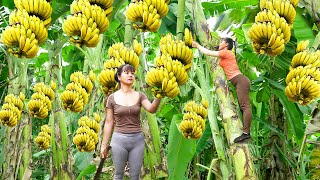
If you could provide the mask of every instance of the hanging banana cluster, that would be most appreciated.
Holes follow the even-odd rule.
[[[136,40],[134,40],[131,48],[129,49],[125,47],[123,43],[116,43],[111,46],[108,51],[108,52],[110,59],[106,60],[104,67],[100,74],[98,76],[98,80],[102,87],[101,86],[103,93],[107,96],[108,96],[117,89],[118,89],[118,84],[115,80],[114,78],[115,74],[117,71],[118,67],[124,64],[128,64],[132,65],[135,69],[137,69],[139,65],[139,56],[142,52],[142,45]]]
[[[23,102],[25,98],[25,96],[21,91],[19,97],[14,96],[13,94],[9,94],[5,97],[5,101],[0,112],[0,122],[5,126],[13,127],[13,126],[17,125],[18,121],[20,120],[23,107]]]
[[[51,143],[50,144],[51,140],[51,130],[49,126],[47,125],[43,125],[42,127],[41,125],[41,130],[35,140],[35,142],[39,148],[46,149],[48,149],[49,148]]]
[[[34,89],[34,93],[32,94],[31,99],[28,103],[27,105],[29,112],[30,116],[41,119],[43,119],[47,117],[52,107],[52,104],[51,104],[54,99],[56,87],[56,82],[55,84],[52,80],[50,86],[50,87],[45,85],[43,82],[39,83],[36,84],[33,89]]]
[[[133,22],[133,27],[142,31],[145,31],[156,32],[159,28],[161,24],[161,18],[162,18],[167,15],[168,11],[169,11],[168,4],[171,0],[132,0],[128,7],[126,12],[126,16],[129,20]]]
[[[258,54],[265,54],[274,57],[280,54],[284,51],[286,42],[287,44],[290,39],[291,33],[291,28],[296,15],[295,7],[297,6],[299,0],[260,0],[260,7],[262,10],[257,14],[255,18],[255,22],[249,30],[248,32],[248,36],[251,40],[254,51]]]
[[[97,142],[98,144],[99,138],[98,140],[98,135],[100,128],[99,121],[100,123],[100,117],[98,114],[94,113],[94,118],[93,120],[86,116],[81,117],[78,121],[79,128],[77,129],[76,134],[73,139],[73,142],[77,147],[79,151],[84,152],[84,151],[89,152],[93,151],[96,147]]]
[[[105,62],[104,67],[104,68],[98,76],[98,80],[101,85],[102,90],[105,95],[108,96],[118,88],[118,84],[115,80],[114,78],[115,74],[117,71],[118,67],[124,64],[125,64],[123,60],[112,57]]]
[[[195,139],[199,139],[202,135],[205,128],[205,120],[207,116],[208,101],[204,99],[202,99],[201,104],[197,104],[195,101],[191,101],[187,102],[184,108],[184,109],[186,113],[184,114],[183,119],[180,124],[179,128],[185,138],[189,139],[191,138]]]
[[[192,42],[192,35],[191,35],[189,30],[185,30],[185,40],[187,41],[177,40],[172,34],[168,34],[160,39],[160,50],[161,54],[168,54],[172,57],[171,58],[179,61],[184,65],[186,70],[188,70],[191,68],[193,57],[193,53],[191,47],[190,49]]]
[[[94,82],[96,77],[92,70],[91,72],[90,70],[89,77],[85,75],[78,71],[73,73],[72,73],[70,77],[70,83],[66,86],[66,90],[61,94],[60,98],[62,102],[62,106],[65,110],[75,112],[80,112],[82,111],[84,107],[88,102],[89,97],[94,85]]]
[[[109,47],[108,52],[109,59],[113,57],[117,59],[122,59],[126,64],[130,64],[131,65],[136,69],[138,68],[140,62],[139,57],[142,51],[142,46],[141,44],[137,42],[133,43],[134,47],[130,47],[130,48],[125,47],[123,43],[122,42],[120,43],[116,43]],[[137,48],[134,48],[135,47]]]
[[[180,91],[179,86],[185,84],[188,79],[188,70],[191,68],[193,56],[192,50],[189,48],[192,44],[192,35],[188,28],[185,28],[185,41],[179,40],[175,40],[171,33],[161,38],[160,42],[160,46],[161,56],[156,57],[154,61],[155,68],[151,69],[146,76],[146,82],[152,87],[152,91],[157,98],[160,98],[166,96],[173,98],[177,96]]]
[[[4,31],[1,39],[3,43],[7,46],[9,53],[19,58],[25,57],[28,58],[32,58],[36,56],[40,48],[39,45],[44,42],[47,38],[48,34],[48,29],[50,25],[51,21],[51,17],[52,9],[50,3],[45,0],[14,0],[16,8],[9,16],[9,25]]]
[[[297,102],[302,105],[306,105],[310,103],[314,99],[320,97],[320,51],[312,52],[307,48],[310,41],[302,41],[299,42],[296,50],[297,54],[292,58],[290,70],[286,78],[287,87],[285,88],[285,92],[289,100],[292,101]]]
[[[310,170],[311,176],[311,180],[319,180],[320,178],[320,165],[319,167],[320,161],[320,147],[318,146],[319,147],[315,147],[315,148],[312,152],[310,158],[309,168],[311,171]]]
[[[188,75],[186,69],[185,71],[184,66],[180,61],[176,60],[172,60],[170,55],[168,54],[162,54],[162,55],[155,58],[154,63],[156,67],[147,72],[146,78],[146,82],[152,87],[152,91],[157,98],[160,98],[166,96],[172,98],[176,97],[179,93],[180,92],[179,85],[182,85],[186,83],[188,79]]]
[[[63,24],[62,28],[65,33],[70,36],[69,40],[73,43],[80,46],[84,45],[88,47],[95,47],[98,43],[100,39],[100,34],[104,33],[108,27],[110,23],[108,17],[112,12],[112,6],[113,0],[74,0],[70,7],[71,15],[67,17]]]

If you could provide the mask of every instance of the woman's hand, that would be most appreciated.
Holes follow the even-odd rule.
[[[108,156],[108,152],[110,149],[112,147],[107,144],[102,144],[101,147],[101,158],[105,158]]]
[[[198,48],[199,44],[198,42],[194,41],[192,43],[192,47],[194,48]]]

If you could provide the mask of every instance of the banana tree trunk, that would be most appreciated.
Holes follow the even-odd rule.
[[[291,170],[288,165],[284,164],[280,157],[276,146],[280,147],[281,148],[283,152],[287,152],[287,146],[285,142],[279,138],[276,134],[272,132],[270,135],[271,145],[270,152],[268,160],[268,163],[264,163],[266,171],[266,179],[287,179],[289,180],[294,179],[293,174],[295,173],[291,171]],[[272,96],[271,94],[269,113],[271,116],[271,124],[279,129],[283,132],[285,132],[286,131],[285,126],[284,115],[282,110],[283,108],[281,104],[274,94]]]
[[[1,179],[24,179],[22,178],[30,179],[32,171],[29,166],[31,162],[31,131],[32,122],[25,111],[21,115],[21,119],[15,127],[6,127],[6,136],[4,142],[4,150],[3,154],[5,157],[5,162],[2,166],[2,172]],[[12,93],[17,95],[21,92],[25,93],[25,89],[27,88],[28,78],[27,80],[28,59],[19,59],[8,56],[8,67],[14,68],[9,70],[9,78],[12,79],[9,83],[8,88],[8,93]]]
[[[233,141],[235,137],[241,134],[242,123],[239,117],[236,105],[231,91],[228,87],[227,81],[223,71],[217,64],[217,59],[208,57],[207,64],[210,68],[213,79],[214,84],[216,88],[216,92],[218,100],[219,109],[223,119],[223,124],[227,140],[230,146],[230,154],[233,161],[235,176],[236,174],[236,179],[244,179],[248,178],[257,179],[257,177],[251,155],[247,144],[234,144]],[[202,9],[201,2],[198,0],[196,0],[193,6],[193,13],[195,25],[195,31],[198,36],[200,41],[204,43],[205,45],[209,45],[211,38],[210,32]]]
[[[57,91],[55,98],[53,102],[53,106],[52,111],[50,115],[49,124],[52,130],[52,135],[51,144],[52,154],[51,172],[50,179],[65,179],[63,180],[73,179],[73,172],[71,163],[73,158],[72,153],[68,147],[70,146],[70,141],[68,135],[67,129],[66,116],[64,112],[61,107],[61,102],[59,98],[61,94],[59,90],[62,90],[62,60],[61,51],[66,39],[62,37],[57,39],[54,44],[48,45],[48,50],[49,58],[51,61],[49,67],[49,71],[53,76],[46,77],[46,83],[48,84],[51,80],[57,83]]]

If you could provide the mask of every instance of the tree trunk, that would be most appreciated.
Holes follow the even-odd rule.
[[[293,174],[287,164],[284,164],[280,157],[276,146],[280,147],[283,151],[283,152],[287,152],[287,150],[286,143],[277,136],[276,133],[271,132],[270,138],[270,142],[271,146],[268,161],[269,162],[263,163],[265,165],[266,173],[266,179],[272,179],[276,180],[287,179],[289,180],[294,179]],[[283,108],[281,104],[274,94],[271,95],[269,113],[271,118],[270,118],[272,126],[273,126],[279,129],[283,132],[285,132],[285,126],[284,128],[285,123],[284,119]]]
[[[242,133],[242,124],[238,114],[237,107],[235,103],[234,98],[230,89],[228,86],[226,78],[223,71],[217,64],[217,60],[214,58],[208,58],[207,65],[211,68],[211,72],[213,77],[213,81],[216,88],[216,92],[221,115],[222,115],[224,128],[227,139],[230,146],[230,154],[233,161],[235,176],[236,174],[236,179],[258,179],[255,171],[253,162],[251,156],[250,151],[247,144],[234,144],[233,141],[236,137]],[[199,39],[203,44],[208,46],[211,40],[211,37],[201,5],[200,1],[197,0],[193,5],[193,11],[195,26],[195,31],[198,35]]]
[[[55,98],[52,105],[52,110],[50,114],[49,125],[52,130],[51,139],[52,158],[50,179],[65,179],[63,180],[73,179],[72,161],[73,157],[69,147],[70,145],[70,140],[68,136],[67,126],[66,121],[66,116],[64,112],[61,107],[61,103],[60,99],[61,91],[63,86],[62,81],[62,60],[61,51],[66,39],[62,37],[57,39],[54,44],[48,45],[48,53],[50,61],[49,71],[52,76],[46,76],[46,84],[49,84],[50,81],[54,81],[57,85],[57,89],[55,94]]]
[[[4,163],[2,168],[2,172],[1,179],[20,179],[25,178],[29,179],[31,176],[31,170],[29,166],[31,162],[31,119],[27,115],[26,111],[22,111],[21,118],[18,123],[15,127],[6,127],[6,136],[4,142],[4,151],[3,155],[5,156]],[[27,88],[28,78],[27,80],[28,59],[19,59],[9,56],[8,59],[8,66],[13,68],[9,70],[9,78],[12,79],[9,83],[8,88],[8,93],[12,93],[19,96],[19,92],[25,93],[25,89]]]

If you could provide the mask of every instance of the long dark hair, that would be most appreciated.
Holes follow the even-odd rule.
[[[232,50],[234,46],[234,52],[236,56],[236,45],[234,40],[228,37],[224,37],[226,38],[222,38],[221,40],[226,42],[228,45],[228,50]]]
[[[121,76],[121,73],[125,71],[133,72],[134,74],[135,70],[134,67],[132,65],[128,64],[124,64],[120,66],[119,66],[116,73],[115,73],[114,77],[115,81],[119,83],[119,87],[120,85],[119,76]]]

